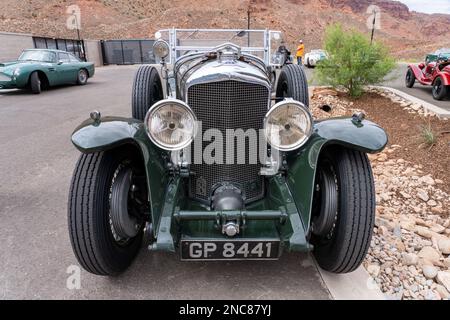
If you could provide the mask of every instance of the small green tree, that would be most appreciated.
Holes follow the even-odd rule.
[[[320,83],[330,85],[334,87],[342,87],[346,88],[351,96],[358,97],[362,95],[364,86],[381,82],[386,75],[395,67],[395,61],[389,54],[388,50],[381,44],[375,42],[371,45],[370,40],[363,33],[353,30],[348,32],[344,31],[340,24],[336,24],[328,27],[325,34],[324,47],[329,54],[329,59],[321,61],[317,67],[317,76]]]

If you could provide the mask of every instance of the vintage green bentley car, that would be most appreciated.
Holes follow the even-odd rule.
[[[373,176],[367,154],[381,151],[387,145],[387,135],[383,129],[356,113],[353,117],[314,121],[310,112],[307,80],[302,66],[291,64],[280,67],[271,61],[273,50],[279,47],[281,32],[264,30],[170,30],[158,31],[153,53],[162,61],[160,67],[147,65],[140,67],[134,81],[132,97],[132,118],[104,117],[97,110],[73,132],[72,142],[81,153],[71,183],[68,207],[68,225],[73,250],[80,264],[89,272],[99,275],[116,275],[127,269],[140,249],[144,238],[150,251],[177,252],[184,261],[227,260],[277,260],[283,252],[313,252],[321,268],[337,273],[351,272],[361,264],[369,248],[375,217],[375,196]]]
[[[42,49],[30,49],[23,52],[17,61],[4,63],[0,63],[0,89],[30,89],[33,93],[37,94],[41,93],[42,89],[53,86],[68,84],[74,84],[85,85],[90,77],[94,76],[95,70],[94,63],[80,61],[79,59],[70,53],[58,50]]]

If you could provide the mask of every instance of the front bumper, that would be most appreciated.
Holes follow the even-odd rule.
[[[0,74],[0,89],[13,89],[18,87],[14,78],[9,78],[9,76],[2,74]]]
[[[16,89],[17,87],[15,83],[1,83],[0,81],[0,89]]]
[[[284,178],[278,176],[267,179],[271,192],[271,206],[279,209],[268,209],[263,207],[249,208],[245,211],[213,211],[192,209],[188,205],[186,210],[181,210],[178,205],[183,193],[183,185],[179,178],[175,178],[170,182],[165,196],[164,207],[159,225],[154,229],[156,241],[151,246],[151,250],[176,252],[179,248],[180,242],[184,240],[195,241],[264,241],[268,239],[280,242],[280,252],[285,251],[299,251],[304,252],[311,251],[312,247],[307,240],[307,228],[299,212]],[[222,227],[229,221],[236,222],[240,227],[240,231],[236,236],[230,237],[224,234]]]

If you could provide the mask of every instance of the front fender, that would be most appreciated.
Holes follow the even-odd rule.
[[[409,67],[407,68],[410,68],[413,72],[417,80],[418,78],[419,82],[423,77],[423,75],[422,71],[417,65],[411,64],[407,66]]]
[[[450,66],[448,67],[447,67],[442,71],[438,74],[442,79],[444,85],[446,86],[450,86]]]
[[[18,88],[24,88],[28,85],[31,73],[27,69],[26,71],[22,71],[18,77],[16,79],[16,84]]]
[[[297,207],[308,231],[310,226],[313,194],[317,165],[322,151],[326,146],[333,145],[340,145],[347,148],[361,151],[367,153],[374,153],[382,151],[388,143],[388,138],[386,132],[380,127],[372,122],[364,120],[361,123],[348,118],[336,118],[322,121],[315,123],[314,128],[314,132],[307,144],[300,150],[287,156],[288,168],[287,176],[288,184]]]
[[[130,142],[137,142],[146,137],[142,122],[137,120],[127,118],[115,117],[106,117],[101,119],[101,122],[97,123],[90,119],[86,120],[78,127],[77,127],[72,135],[72,144],[83,153],[89,153],[105,151]]]
[[[74,132],[71,139],[76,148],[83,153],[90,153],[106,151],[113,149],[126,144],[134,144],[141,152],[145,167],[147,176],[147,182],[149,193],[149,201],[151,209],[152,222],[155,226],[159,225],[165,200],[166,189],[169,181],[169,176],[165,164],[162,151],[152,144],[146,133],[144,125],[141,121],[133,119],[116,117],[105,117],[98,123],[90,119],[82,123]]]

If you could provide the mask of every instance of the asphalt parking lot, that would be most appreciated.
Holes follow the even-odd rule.
[[[445,99],[447,100],[439,101],[435,100],[432,96],[432,87],[422,85],[417,81],[413,88],[407,88],[404,83],[404,81],[408,65],[405,63],[398,63],[392,72],[386,76],[385,81],[381,85],[393,88],[425,101],[448,111],[450,111],[450,98]],[[310,85],[318,85],[314,75],[315,69],[309,69],[305,67],[305,69]]]
[[[70,136],[74,128],[95,109],[100,110],[103,115],[129,116],[132,79],[137,66],[99,68],[95,77],[84,87],[75,86],[56,88],[37,96],[24,91],[0,91],[0,182],[0,299],[206,299],[329,299],[330,295],[310,258],[303,254],[286,254],[277,262],[195,263],[180,262],[177,255],[148,252],[144,245],[136,261],[126,273],[117,278],[106,278],[93,276],[84,271],[81,272],[81,289],[69,290],[66,285],[69,266],[78,265],[71,248],[67,228],[67,197],[72,171],[79,154],[71,144]]]
[[[421,85],[417,80],[413,88],[407,88],[404,81],[407,69],[407,64],[403,63],[399,63],[393,71],[387,76],[386,81],[383,85],[399,90],[415,97],[423,100],[436,106],[443,108],[448,111],[450,111],[450,97],[442,101],[435,100],[432,96],[432,87]]]

